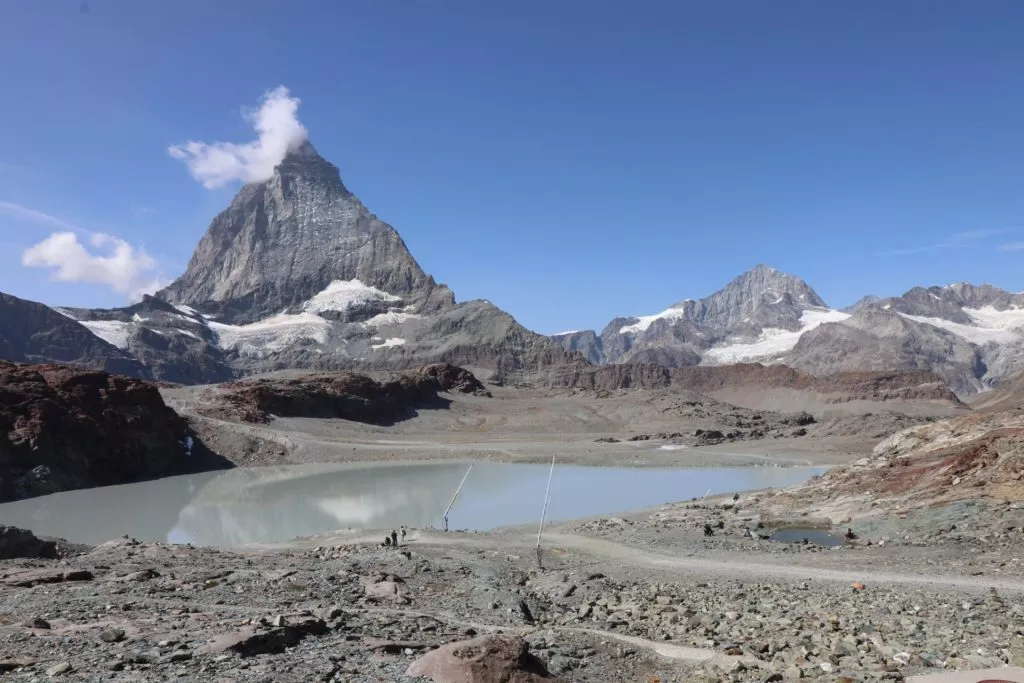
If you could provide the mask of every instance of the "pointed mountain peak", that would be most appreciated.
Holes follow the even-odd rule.
[[[815,291],[801,278],[778,270],[765,264],[758,264],[733,280],[721,291],[712,296],[728,293],[733,297],[754,302],[765,300],[770,304],[787,303],[801,308],[812,307],[828,307]]]
[[[301,180],[331,187],[336,190],[346,195],[350,194],[341,179],[339,169],[321,156],[309,140],[304,139],[290,150],[274,170],[276,178]]]

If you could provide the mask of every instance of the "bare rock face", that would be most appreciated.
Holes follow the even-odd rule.
[[[480,393],[485,391],[483,385],[467,370],[447,364],[434,364],[413,372],[378,381],[366,375],[350,372],[312,374],[290,379],[265,379],[247,380],[224,385],[220,397],[221,404],[210,409],[210,413],[250,422],[268,422],[273,416],[292,417],[337,418],[376,424],[389,424],[411,416],[417,407],[445,407],[449,402],[437,396],[439,391],[452,391],[464,393]]]
[[[557,680],[549,674],[543,662],[529,652],[525,641],[521,637],[502,635],[485,635],[471,640],[452,643],[424,655],[412,663],[406,672],[408,676],[424,677],[436,683],[528,683],[553,682]]]
[[[940,378],[925,370],[905,371],[846,372],[819,377],[785,365],[740,364],[724,366],[668,367],[660,365],[630,364],[592,366],[584,364],[568,365],[543,374],[547,386],[606,391],[624,389],[674,389],[691,391],[744,407],[823,412],[856,402],[876,404],[918,404],[924,409],[946,412],[967,409],[953,391]]]
[[[198,448],[185,421],[165,405],[155,385],[141,380],[65,366],[23,365],[0,360],[0,433],[7,436],[0,440],[0,502],[78,488],[119,484],[209,469],[210,461],[192,450]]]
[[[469,371],[448,363],[436,363],[421,367],[418,373],[435,380],[440,391],[460,393],[484,395],[488,393],[482,383]]]
[[[150,376],[149,371],[137,360],[122,350],[98,337],[78,322],[42,304],[0,293],[0,358],[17,362],[32,363],[46,362],[69,363],[89,369],[145,378]]]
[[[375,217],[344,185],[337,168],[322,158],[308,141],[285,157],[269,181],[244,186],[226,210],[216,217],[191,258],[185,274],[157,296],[175,303],[188,303],[220,314],[219,321],[242,323],[252,322],[302,303],[325,289],[333,281],[358,281],[409,300],[451,306],[452,294],[422,271],[395,230]]]
[[[7,525],[0,525],[0,559],[27,558],[58,558],[57,546],[56,542],[43,540],[36,537],[31,531]]]

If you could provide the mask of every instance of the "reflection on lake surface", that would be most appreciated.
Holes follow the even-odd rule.
[[[28,528],[41,535],[56,536],[83,543],[98,543],[124,534],[142,540],[226,546],[279,541],[346,528],[389,529],[404,525],[416,528],[440,526],[442,515],[470,462],[384,464],[327,464],[237,469],[176,477],[134,484],[73,491],[0,505],[0,523]],[[613,513],[718,493],[790,485],[822,472],[823,468],[610,468],[555,465],[548,519],[553,521]],[[476,462],[449,516],[450,528],[484,530],[506,525],[538,522],[549,470],[547,465],[503,464]]]

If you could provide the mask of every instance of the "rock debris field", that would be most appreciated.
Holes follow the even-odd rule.
[[[780,681],[804,678],[833,681],[902,680],[910,674],[1024,664],[1024,572],[1018,566],[1020,530],[994,532],[979,521],[960,525],[955,543],[916,543],[893,526],[869,545],[864,538],[838,550],[749,538],[744,532],[770,515],[754,501],[735,512],[727,501],[670,505],[623,519],[607,518],[552,526],[538,567],[531,532],[511,529],[482,533],[412,531],[401,549],[379,547],[376,534],[339,533],[271,547],[224,550],[116,539],[93,548],[47,543],[5,529],[0,562],[0,668],[6,681],[64,680],[341,681]],[[1005,526],[1005,514],[963,510],[964,516]]]

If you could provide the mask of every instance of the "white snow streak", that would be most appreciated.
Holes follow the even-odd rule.
[[[619,331],[620,334],[635,334],[645,331],[657,320],[663,319],[673,322],[686,316],[684,304],[691,300],[686,300],[654,315],[638,317],[637,322],[629,325],[623,326]]]
[[[550,336],[556,337],[561,336],[565,336],[574,334],[578,334],[582,330],[569,330],[553,334]]]
[[[175,328],[175,331],[180,334],[191,337],[198,340],[202,340],[199,336],[192,332],[179,328]]]
[[[306,312],[315,313],[330,311],[344,311],[374,301],[399,301],[400,297],[395,296],[374,287],[367,285],[356,279],[350,281],[338,280],[332,281],[325,289],[308,300],[303,308]]]
[[[387,325],[401,324],[409,320],[416,320],[422,318],[423,316],[415,314],[400,312],[391,311],[379,314],[369,319],[362,324],[369,327],[377,327]]]
[[[710,349],[704,355],[704,362],[724,364],[766,359],[782,354],[792,349],[803,334],[825,323],[847,320],[851,315],[832,309],[805,310],[801,317],[801,329],[793,331],[776,328],[766,328],[754,342],[739,341],[733,344]]]
[[[119,348],[124,349],[128,349],[128,340],[131,332],[132,324],[120,321],[80,321],[81,324],[90,330],[94,335]]]
[[[376,350],[377,349],[401,346],[406,344],[406,340],[402,338],[389,338],[378,344],[373,344],[372,348]]]
[[[322,344],[327,341],[331,327],[329,322],[312,313],[301,313],[296,315],[280,314],[246,325],[236,326],[213,322],[208,323],[209,327],[217,333],[219,346],[226,350],[233,349],[243,356],[261,357],[271,353],[281,351],[288,347],[301,341],[310,340]]]
[[[972,343],[979,345],[990,343],[1000,344],[1013,342],[1024,337],[1024,309],[1014,308],[1001,311],[989,306],[978,309],[965,308],[961,309],[972,319],[973,324],[967,325],[939,318],[901,314],[905,318],[942,329],[957,335]]]

